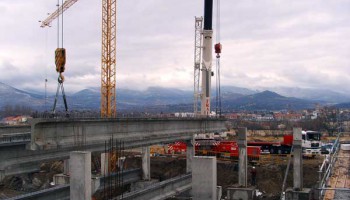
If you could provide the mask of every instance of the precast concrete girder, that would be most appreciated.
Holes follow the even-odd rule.
[[[148,119],[123,119],[96,119],[92,120],[80,119],[33,119],[31,122],[31,143],[30,148],[33,150],[60,149],[70,147],[83,146],[88,145],[103,144],[112,137],[115,139],[130,140],[145,140],[155,138],[164,137],[164,138],[176,135],[181,136],[189,136],[198,133],[212,132],[225,130],[225,120],[221,119],[201,118],[178,118],[170,119],[166,118]]]
[[[162,200],[182,193],[188,191],[192,188],[192,184],[191,182],[192,178],[192,174],[188,174],[176,177],[175,177],[149,186],[141,190],[139,190],[132,192],[123,194],[123,197],[118,197],[113,200],[117,200],[120,199],[127,200],[141,200],[145,199],[152,200]]]
[[[101,152],[105,150],[104,142],[112,137],[123,140],[125,149],[129,149],[157,144],[163,144],[178,141],[188,141],[193,139],[193,133],[198,133],[211,132],[225,130],[225,120],[221,119],[125,119],[112,119],[90,120],[70,120],[64,119],[60,120],[50,119],[34,119],[31,121],[32,125],[31,145],[37,151],[27,150],[19,150],[11,146],[7,147],[6,151],[0,151],[0,159],[7,162],[0,162],[0,168],[4,175],[10,175],[28,172],[38,170],[35,166],[39,166],[39,163],[52,160],[61,160],[69,158],[69,152],[81,150],[95,152]]]

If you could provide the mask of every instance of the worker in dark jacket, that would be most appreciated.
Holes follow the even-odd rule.
[[[256,178],[257,172],[255,167],[253,166],[250,172],[251,174],[251,185],[256,185]]]

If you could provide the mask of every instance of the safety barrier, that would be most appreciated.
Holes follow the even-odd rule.
[[[27,133],[19,133],[3,134],[0,138],[0,144],[4,144],[19,143],[25,143],[30,142],[31,138],[31,133],[29,132],[25,132]]]
[[[324,160],[318,172],[319,172],[319,189],[320,187],[319,193],[319,197],[323,197],[325,193],[327,187],[327,183],[332,172],[335,164],[337,160],[339,150],[340,146],[340,139],[341,133],[338,133],[337,139],[335,141],[330,151],[329,150],[329,154],[326,155]]]

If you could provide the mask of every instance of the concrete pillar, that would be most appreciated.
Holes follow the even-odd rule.
[[[193,158],[192,173],[192,192],[193,200],[217,200],[217,166],[216,157],[198,156],[194,156]]]
[[[73,200],[91,200],[91,152],[77,151],[75,151],[70,153],[70,167],[69,165],[70,171],[70,199]]]
[[[192,164],[193,158],[195,155],[195,141],[193,136],[193,139],[189,141],[187,141],[186,158],[186,173],[188,173],[192,172]]]
[[[101,176],[104,176],[108,175],[109,158],[109,153],[101,153]]]
[[[63,161],[63,174],[65,175],[69,175],[70,171],[69,170],[69,159],[67,159]]]
[[[237,142],[239,150],[239,171],[238,184],[241,186],[247,187],[247,128],[245,127],[243,127],[238,129],[238,140]]]
[[[302,153],[302,129],[300,128],[293,128],[293,173],[293,189],[297,191],[299,191],[303,189],[303,172]]]
[[[150,164],[150,147],[148,146],[146,147],[142,147],[142,164],[143,180],[149,180],[151,179]]]

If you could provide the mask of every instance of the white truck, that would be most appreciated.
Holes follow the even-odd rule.
[[[321,149],[322,145],[321,138],[321,133],[316,131],[302,131],[302,141],[303,155],[306,156],[311,156],[313,157],[321,154]]]

